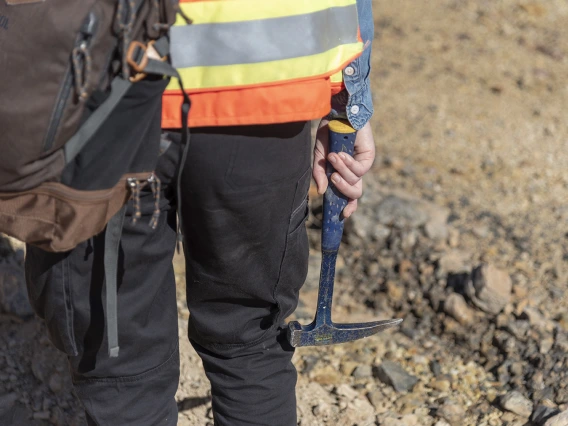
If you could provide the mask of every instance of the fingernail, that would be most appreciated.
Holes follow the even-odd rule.
[[[331,155],[329,158],[330,162],[332,163],[336,163],[337,159],[336,160],[335,156]]]
[[[331,180],[335,183],[337,184],[338,183],[341,181],[341,178],[338,176],[334,174],[333,176],[332,174]]]

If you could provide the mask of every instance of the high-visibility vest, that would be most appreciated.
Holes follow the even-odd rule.
[[[170,41],[172,64],[179,72],[192,101],[189,122],[189,127],[264,124],[311,120],[329,114],[331,96],[342,89],[342,69],[362,53],[363,47],[358,25],[356,0],[180,0],[181,12],[171,30]],[[181,105],[183,99],[177,83],[174,79],[166,89],[163,98],[162,128],[177,128],[181,126]]]

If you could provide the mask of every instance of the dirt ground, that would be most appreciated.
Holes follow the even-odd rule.
[[[568,121],[565,116],[568,104],[568,4],[563,1],[550,0],[538,2],[512,0],[492,1],[444,0],[421,2],[403,0],[395,2],[375,1],[377,42],[374,51],[373,86],[377,108],[374,123],[380,155],[400,160],[413,171],[396,178],[377,161],[375,169],[380,181],[386,182],[391,178],[411,193],[427,197],[442,205],[459,205],[459,221],[472,221],[485,210],[501,217],[512,233],[529,242],[531,251],[541,252],[552,260],[564,255],[550,251],[550,242],[564,243],[568,219]],[[482,240],[480,250],[490,251],[490,247]]]

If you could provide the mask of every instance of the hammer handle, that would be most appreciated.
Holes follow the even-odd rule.
[[[322,242],[322,251],[333,252],[338,252],[341,241],[344,227],[344,221],[342,216],[342,212],[348,202],[348,198],[337,190],[330,178],[331,174],[335,171],[328,161],[326,171],[329,182],[329,184],[324,196],[323,211]],[[346,120],[332,120],[329,124],[329,152],[339,153],[344,152],[352,156],[354,151],[356,132]]]

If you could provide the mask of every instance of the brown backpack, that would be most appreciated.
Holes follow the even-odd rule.
[[[145,184],[159,185],[153,171],[157,162],[160,140],[159,135],[142,144],[135,137],[121,138],[118,129],[105,127],[106,120],[134,86],[145,85],[159,97],[168,82],[164,77],[178,75],[166,60],[169,49],[167,33],[176,16],[177,0],[0,0],[0,231],[48,251],[66,251],[106,229],[105,264],[109,345],[112,357],[117,355],[116,326],[116,264],[125,203]],[[184,109],[186,116],[190,101],[186,98]]]

